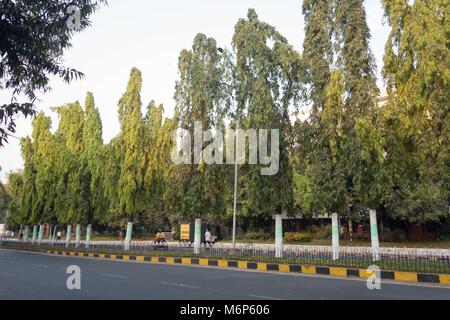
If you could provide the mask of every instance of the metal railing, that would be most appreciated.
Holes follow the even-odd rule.
[[[261,248],[249,246],[243,246],[236,248],[218,245],[202,245],[195,254],[193,244],[185,243],[168,243],[158,244],[152,241],[132,241],[128,250],[124,252],[124,243],[120,241],[97,241],[90,243],[88,250],[82,241],[78,245],[73,241],[67,244],[65,240],[55,241],[44,241],[40,243],[28,241],[0,240],[0,247],[13,248],[29,250],[72,250],[105,253],[130,254],[152,256],[193,257],[203,258],[272,263],[280,263],[298,265],[307,265],[337,267],[358,268],[365,269],[371,265],[378,265],[381,270],[404,271],[439,274],[450,274],[450,255],[415,251],[407,252],[392,252],[379,254],[379,260],[375,261],[371,252],[367,251],[354,250],[347,248],[339,253],[339,259],[333,261],[333,255],[329,246],[321,249],[303,247],[283,249],[283,258],[276,258],[274,247]]]

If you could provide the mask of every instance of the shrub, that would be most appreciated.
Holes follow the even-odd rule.
[[[271,234],[263,231],[249,231],[247,232],[241,236],[242,239],[249,240],[269,240],[273,238]]]
[[[319,240],[317,239],[322,239],[327,240],[331,239],[332,233],[332,229],[331,225],[326,225],[324,226],[318,227],[316,232],[313,234],[313,238]]]
[[[284,236],[287,241],[309,242],[312,240],[312,235],[306,232],[286,232]]]

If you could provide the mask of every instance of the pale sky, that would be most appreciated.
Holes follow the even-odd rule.
[[[73,47],[65,53],[64,60],[65,64],[83,72],[86,77],[69,85],[53,77],[51,83],[52,91],[46,94],[37,94],[41,101],[37,105],[38,111],[42,110],[52,117],[52,131],[57,129],[57,116],[51,112],[50,108],[79,100],[83,105],[86,92],[92,91],[103,122],[103,138],[106,143],[119,132],[119,124],[117,116],[117,103],[125,90],[131,68],[136,67],[142,71],[143,79],[142,99],[143,111],[151,100],[164,104],[166,116],[172,116],[174,104],[173,96],[177,72],[178,53],[183,49],[190,48],[195,35],[200,32],[216,39],[219,46],[230,48],[235,24],[239,18],[245,18],[248,8],[254,8],[260,19],[274,26],[297,50],[301,51],[304,37],[304,26],[301,11],[302,0],[169,0],[159,1],[137,0],[109,0],[109,5],[102,8],[92,16],[92,26],[73,38]],[[383,12],[380,0],[366,0],[366,7],[368,22],[372,34],[371,48],[376,58],[379,75],[385,44],[390,28],[383,24]],[[23,164],[18,140],[10,137],[8,146],[0,148],[0,179],[5,183],[7,173],[22,168]],[[17,120],[17,137],[31,135],[31,118]],[[11,95],[0,91],[0,103],[8,103]],[[378,85],[382,87],[381,76]]]

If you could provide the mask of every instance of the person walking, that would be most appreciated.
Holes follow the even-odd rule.
[[[208,246],[211,246],[211,234],[208,229],[207,229],[204,235],[205,237],[205,241]]]
[[[61,239],[62,234],[60,230],[57,232],[57,241],[60,241]]]

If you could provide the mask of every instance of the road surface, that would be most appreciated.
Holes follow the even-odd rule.
[[[224,269],[208,267],[144,263],[57,256],[0,249],[0,300],[9,299],[189,299],[237,299],[241,300],[330,299],[450,299],[450,287],[383,282],[380,290],[368,290],[365,281],[358,279],[340,279],[325,277]],[[70,265],[79,266],[81,271],[81,290],[68,290],[66,283],[69,276],[66,271]]]

